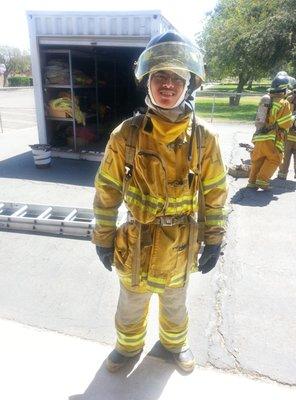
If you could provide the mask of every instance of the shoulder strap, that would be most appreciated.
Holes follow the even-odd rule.
[[[198,242],[204,242],[205,224],[205,200],[202,183],[201,177],[202,165],[202,151],[204,139],[204,127],[198,123],[196,126],[196,139],[198,150],[198,173],[197,177],[198,181]]]
[[[125,150],[125,177],[123,183],[123,196],[125,195],[128,188],[128,185],[133,173],[134,162],[136,147],[139,131],[145,116],[144,114],[140,114],[134,116],[131,121],[130,128],[128,132]]]

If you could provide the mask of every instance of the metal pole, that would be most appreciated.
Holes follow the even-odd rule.
[[[97,54],[95,54],[94,63],[95,61],[95,84],[96,102],[96,129],[97,129],[96,133],[96,137],[99,142],[100,135],[99,134],[99,122],[100,124],[98,110],[99,105],[99,101],[98,84],[98,73],[97,58]]]
[[[72,122],[73,130],[74,148],[75,153],[77,150],[77,145],[76,130],[75,111],[75,101],[74,86],[72,70],[72,54],[71,50],[68,50],[68,54],[70,78],[71,99],[72,103]]]
[[[213,100],[212,108],[211,115],[211,124],[213,121],[213,117],[215,106],[215,97],[216,97],[214,93]]]

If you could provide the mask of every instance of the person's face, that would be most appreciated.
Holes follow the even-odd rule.
[[[150,89],[154,99],[158,106],[162,108],[173,108],[182,94],[185,84],[185,80],[176,74],[170,71],[157,71],[151,76],[150,83]]]

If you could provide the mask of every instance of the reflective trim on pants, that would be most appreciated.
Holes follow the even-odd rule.
[[[117,333],[117,339],[116,348],[121,354],[132,357],[140,352],[144,346],[146,331],[149,304],[152,293],[148,291],[144,293],[138,293],[135,289],[129,290],[121,283],[117,310],[115,318],[115,322]],[[159,337],[162,344],[166,349],[172,352],[179,352],[187,349],[188,316],[186,306],[186,299],[187,285],[180,288],[166,288],[164,292],[158,294],[159,298]]]

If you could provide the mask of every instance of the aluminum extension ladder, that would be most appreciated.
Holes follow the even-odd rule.
[[[73,208],[58,206],[37,205],[16,203],[0,202],[0,230],[6,230],[25,231],[33,233],[45,233],[55,235],[73,236],[88,239],[90,238],[95,222],[93,210],[81,208]]]

